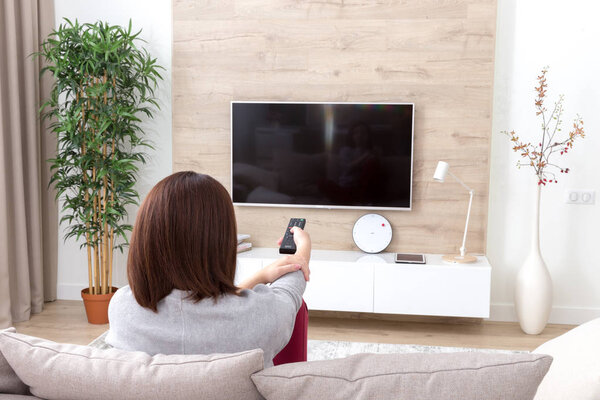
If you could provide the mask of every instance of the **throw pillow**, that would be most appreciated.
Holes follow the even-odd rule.
[[[426,400],[430,399],[459,400],[532,400],[538,386],[552,362],[551,357],[543,355],[519,354],[476,353],[415,354],[360,354],[341,359],[289,364],[269,368],[253,375],[252,379],[260,392],[268,400],[307,399],[381,399]]]
[[[32,395],[51,400],[88,399],[166,399],[170,400],[199,399],[261,399],[249,376],[263,368],[263,353],[261,349],[232,354],[194,355],[159,355],[151,356],[142,352],[131,352],[114,349],[102,350],[85,346],[57,343],[16,333],[2,332],[0,336],[0,350],[17,374],[30,388]]]
[[[540,385],[535,400],[562,400],[566,399],[589,400],[600,400],[600,317],[581,325],[564,334],[541,345],[533,352],[548,354],[553,357],[554,361],[548,373]]]

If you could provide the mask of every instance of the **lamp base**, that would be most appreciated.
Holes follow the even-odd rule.
[[[477,257],[470,255],[461,256],[460,254],[448,254],[442,256],[443,261],[447,262],[448,263],[472,263],[477,261]]]

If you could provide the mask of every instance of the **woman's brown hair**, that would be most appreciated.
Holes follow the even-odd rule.
[[[138,212],[132,235],[127,265],[128,280],[135,298],[141,306],[157,311],[157,304],[174,289],[189,291],[191,299],[198,301],[211,297],[216,300],[219,296],[238,291],[233,282],[236,268],[237,234],[236,222],[232,202],[226,189],[212,177],[190,171],[174,173],[160,181],[148,194]]]

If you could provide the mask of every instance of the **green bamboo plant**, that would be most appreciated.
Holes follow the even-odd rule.
[[[131,20],[128,27],[112,26],[105,22],[88,23],[82,24],[65,19],[63,24],[50,34],[36,55],[43,58],[47,65],[40,73],[51,73],[54,81],[50,97],[40,108],[43,118],[51,118],[51,130],[58,142],[56,158],[50,159],[52,173],[51,182],[57,190],[57,199],[61,198],[63,216],[59,222],[68,224],[64,240],[73,237],[87,249],[89,284],[89,294],[106,294],[112,291],[113,250],[122,250],[128,243],[127,233],[133,228],[125,222],[127,205],[136,204],[140,201],[135,186],[139,166],[146,162],[144,150],[151,147],[140,126],[142,114],[152,119],[154,110],[159,108],[155,96],[158,80],[163,79],[159,73],[161,68],[145,49],[137,47],[140,31],[133,34]]]

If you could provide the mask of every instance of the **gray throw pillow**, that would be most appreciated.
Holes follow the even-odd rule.
[[[29,393],[29,389],[21,380],[17,375],[6,359],[0,350],[0,394],[16,394],[23,395]],[[8,329],[0,331],[0,334],[4,332],[9,332],[13,333],[17,331],[13,328],[8,328]]]
[[[438,354],[360,354],[341,359],[289,364],[269,368],[251,376],[260,393],[268,400],[339,399],[466,400],[532,400],[541,381],[548,370],[552,361],[550,356],[535,354],[498,354],[474,352]]]
[[[61,344],[12,332],[0,332],[0,350],[18,375],[29,387],[33,395],[49,400],[112,399],[159,399],[172,400],[205,399],[249,400],[261,398],[250,378],[251,374],[263,369],[263,351],[259,349],[233,354],[191,355],[159,355],[151,356],[142,352],[131,352],[114,349],[102,350],[80,345]]]

